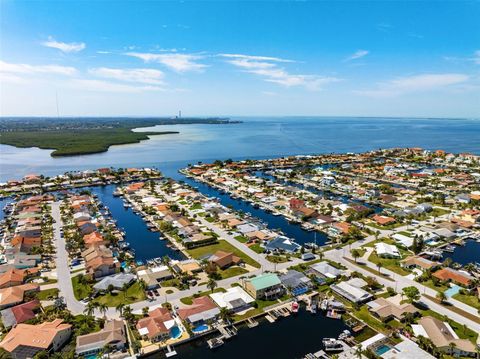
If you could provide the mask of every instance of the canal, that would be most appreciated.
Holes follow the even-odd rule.
[[[92,193],[97,195],[99,199],[110,211],[113,217],[117,222],[117,227],[125,232],[125,241],[129,243],[131,248],[135,251],[135,260],[144,262],[151,259],[167,255],[173,259],[185,259],[185,257],[181,252],[175,251],[167,247],[168,241],[159,239],[161,234],[158,232],[153,232],[149,230],[141,216],[135,214],[131,208],[124,208],[122,198],[113,196],[116,186],[113,185],[90,187],[89,189]]]
[[[302,358],[305,354],[322,349],[322,338],[337,337],[344,330],[349,328],[340,320],[331,319],[319,314],[313,315],[302,308],[297,314],[277,320],[274,324],[262,319],[257,327],[250,329],[245,326],[240,327],[237,335],[229,340],[222,346],[213,350],[209,349],[206,342],[207,338],[199,339],[175,348],[180,359],[202,359],[206,358],[227,359],[262,358],[289,359]],[[157,353],[149,358],[159,358],[164,356]]]
[[[447,252],[443,252],[443,261],[447,258],[451,258],[454,263],[458,263],[462,265],[465,265],[469,263],[480,263],[480,242],[473,240],[466,240],[464,246],[455,246],[455,250],[451,253]]]

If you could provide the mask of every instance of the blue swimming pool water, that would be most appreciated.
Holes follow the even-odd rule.
[[[375,350],[375,354],[379,356],[380,356],[389,351],[392,348],[389,346],[384,344],[380,346]]]
[[[198,333],[208,330],[208,326],[205,324],[201,324],[203,325],[200,325],[192,329],[192,332],[197,333]]]
[[[447,297],[451,297],[458,293],[460,291],[461,287],[457,285],[452,285],[449,289],[444,292],[444,293]]]
[[[170,335],[172,339],[175,339],[180,337],[182,333],[179,327],[175,326],[173,327],[172,327],[170,331]]]

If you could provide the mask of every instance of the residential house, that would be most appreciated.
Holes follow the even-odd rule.
[[[237,265],[241,263],[242,263],[243,260],[239,257],[230,252],[218,251],[211,255],[208,259],[208,261],[216,265],[218,268],[223,269],[227,268],[233,265]]]
[[[136,278],[135,274],[127,273],[120,273],[104,277],[93,286],[95,291],[107,291],[110,286],[117,290],[122,289],[125,284],[130,285]]]
[[[40,308],[40,302],[37,300],[33,300],[28,302],[20,304],[10,308],[4,309],[0,312],[1,318],[2,323],[5,328],[10,328],[20,323],[22,323],[35,318],[37,310]]]
[[[147,337],[150,341],[155,342],[161,341],[170,337],[178,328],[177,324],[171,315],[170,311],[166,308],[160,307],[148,313],[148,317],[143,318],[138,321],[136,327],[140,335]]]
[[[113,256],[112,251],[103,245],[98,246],[93,246],[82,252],[82,256],[85,260],[85,266],[87,274],[91,275],[95,278],[100,278],[109,275],[113,274],[116,272],[118,265],[118,261],[114,260]]]
[[[312,280],[302,273],[298,271],[294,270],[288,270],[286,274],[281,274],[279,277],[283,286],[289,290],[293,295],[300,295],[305,293],[309,291],[312,287]]]
[[[306,272],[309,274],[313,274],[315,277],[323,279],[334,279],[340,277],[345,272],[333,266],[326,261],[322,261],[311,265],[309,270]]]
[[[409,256],[401,262],[401,264],[404,268],[411,269],[416,268],[422,270],[422,271],[435,269],[436,267],[440,266],[440,263],[431,261],[431,260],[418,256]]]
[[[57,352],[67,341],[70,338],[72,325],[64,323],[62,319],[56,319],[51,322],[45,322],[35,325],[23,324],[19,324],[12,329],[9,332],[0,343],[0,347],[8,352],[16,359],[22,359],[33,358],[35,354],[40,351]]]
[[[358,304],[367,302],[369,300],[374,296],[369,293],[356,284],[355,282],[351,281],[343,281],[339,283],[331,285],[331,289],[336,293],[340,295],[350,301]]]
[[[370,312],[376,317],[383,322],[386,322],[392,319],[396,319],[400,321],[404,319],[407,314],[415,315],[418,313],[418,309],[413,305],[409,303],[400,304],[396,303],[390,298],[379,298],[367,303]]]
[[[220,311],[214,301],[208,296],[201,296],[203,297],[193,298],[192,304],[183,308],[177,309],[177,313],[179,317],[194,326],[200,325],[212,321],[219,315]]]
[[[21,285],[0,289],[0,309],[2,309],[14,306],[23,302],[25,295],[35,292],[39,290],[39,286],[35,284],[30,283],[26,283]]]
[[[255,277],[249,278],[243,280],[243,286],[247,293],[251,295],[254,299],[273,299],[277,298],[285,293],[285,290],[279,277],[274,273],[264,273],[266,274],[259,275]]]
[[[110,320],[105,323],[104,328],[97,332],[77,336],[76,341],[76,354],[85,357],[89,357],[99,353],[107,346],[111,349],[117,350],[121,350],[125,348],[127,341],[127,336],[125,326],[122,320]]]
[[[288,237],[283,236],[279,236],[269,241],[265,244],[265,248],[268,250],[276,252],[277,251],[290,253],[294,253],[299,250],[301,246]]]
[[[250,308],[252,303],[255,301],[247,292],[240,287],[232,287],[228,288],[226,292],[219,292],[213,293],[209,295],[212,300],[221,308],[226,308],[232,312],[239,312],[244,311]]]
[[[375,250],[377,254],[379,257],[388,258],[401,258],[401,255],[398,249],[395,245],[392,245],[382,242],[375,244]]]
[[[447,267],[448,268],[443,268],[431,274],[438,279],[444,281],[453,282],[462,286],[467,287],[471,286],[475,278],[470,275],[470,274],[452,269]]]
[[[162,266],[152,267],[137,271],[137,275],[139,280],[143,280],[146,284],[148,290],[155,289],[159,287],[161,281],[167,280],[173,278],[173,274],[168,266]]]

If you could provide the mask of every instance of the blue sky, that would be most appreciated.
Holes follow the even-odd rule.
[[[0,69],[2,115],[57,115],[55,97],[58,93],[60,114],[69,116],[150,115],[172,115],[181,109],[184,115],[274,115],[480,117],[480,2],[476,1],[340,1],[188,2],[138,1],[21,1],[1,0]]]

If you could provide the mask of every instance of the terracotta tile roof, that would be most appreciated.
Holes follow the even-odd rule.
[[[216,308],[216,306],[212,299],[208,295],[203,297],[195,298],[192,301],[192,305],[184,308],[178,309],[177,312],[181,319],[185,320],[192,315],[204,312],[214,308]]]
[[[40,307],[40,302],[37,300],[33,300],[13,307],[11,309],[16,321],[16,323],[22,323],[35,317],[35,312],[33,311]]]
[[[16,286],[0,289],[0,306],[4,307],[5,306],[13,305],[17,303],[22,302],[24,297],[25,292],[38,290],[40,286],[30,283],[25,284]]]
[[[0,288],[4,288],[22,284],[25,278],[25,273],[23,270],[15,269],[17,268],[12,268],[7,271],[0,276]]]
[[[472,282],[472,278],[469,276],[458,271],[454,270],[450,268],[443,268],[439,270],[433,273],[434,274],[432,275],[441,280],[447,281],[450,280],[459,284],[466,285],[464,286],[469,286]]]
[[[161,334],[165,334],[169,333],[169,330],[164,323],[173,319],[168,309],[164,308],[158,308],[150,312],[148,317],[140,319],[136,325],[137,329],[147,328],[148,332],[147,337],[154,338]]]

